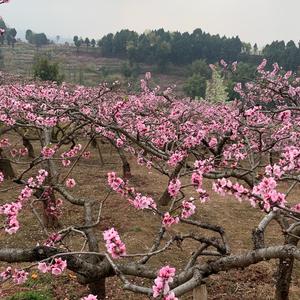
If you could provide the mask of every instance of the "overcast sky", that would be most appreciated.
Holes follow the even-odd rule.
[[[293,40],[297,43],[300,39],[300,0],[11,0],[11,2],[0,6],[0,14],[9,26],[25,30],[29,28],[36,32],[44,32],[52,36],[60,35],[66,37],[77,35],[84,37],[89,36],[97,39],[109,32],[115,32],[121,29],[127,28],[141,32],[147,29],[153,29],[164,28],[168,30],[191,31],[196,28],[200,28],[207,32],[214,34],[218,33],[222,35],[233,36],[239,35],[243,41],[258,42],[261,46],[273,40]]]

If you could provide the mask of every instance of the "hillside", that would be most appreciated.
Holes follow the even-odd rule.
[[[87,49],[83,46],[78,53],[75,47],[66,45],[49,45],[38,49],[34,46],[27,43],[19,42],[13,49],[5,45],[1,46],[4,59],[4,65],[1,69],[6,72],[17,75],[21,75],[29,79],[33,77],[33,72],[32,68],[35,56],[40,55],[46,55],[50,57],[52,61],[58,62],[62,73],[64,74],[64,81],[72,83],[90,86],[94,86],[105,81],[109,81],[118,80],[123,82],[127,79],[121,74],[122,70],[122,64],[126,63],[126,60],[114,58],[106,58],[101,56],[98,49]],[[154,79],[157,84],[164,88],[175,84],[180,92],[185,78],[185,71],[178,67],[170,67],[167,74],[163,74],[156,72],[155,66],[140,64],[139,77],[142,77],[148,71],[154,72]]]

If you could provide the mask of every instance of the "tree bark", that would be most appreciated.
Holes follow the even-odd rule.
[[[30,141],[30,140],[25,137],[21,138],[23,139],[23,146],[28,150],[28,154],[29,158],[35,158],[35,155],[33,147]]]
[[[276,276],[277,277],[275,299],[278,300],[285,300],[289,299],[289,292],[293,269],[294,263],[294,257],[291,257],[287,258],[282,258],[279,260],[279,264]],[[297,246],[299,239],[295,237],[300,235],[300,226],[298,226],[292,231],[294,236],[292,236],[288,236],[285,241],[286,246],[288,244],[292,245]]]
[[[15,178],[15,173],[12,167],[11,163],[8,158],[1,157],[0,160],[0,171],[4,174],[4,178],[6,179],[10,179]]]
[[[164,192],[159,200],[159,204],[162,206],[167,206],[170,202],[172,198],[169,193],[167,188]],[[183,160],[182,162],[177,165],[175,169],[171,175],[169,179],[169,183],[178,176],[183,166],[184,162]]]
[[[106,296],[105,281],[105,277],[103,277],[96,281],[90,282],[88,285],[91,293],[96,296],[100,300],[104,300]],[[97,238],[94,231],[93,227],[86,229],[85,232],[87,238],[89,251],[95,252],[99,252],[99,247]],[[84,206],[85,210],[85,224],[86,226],[90,226],[93,222],[93,217],[92,219],[93,211],[93,205],[90,201],[86,201]],[[101,261],[100,257],[95,256],[91,256],[87,258],[88,262],[93,264],[94,265],[98,265]]]

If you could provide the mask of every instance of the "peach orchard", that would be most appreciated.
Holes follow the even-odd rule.
[[[265,59],[258,68],[256,80],[243,85],[237,83],[235,90],[240,96],[235,102],[214,104],[203,101],[175,97],[172,89],[161,91],[159,87],[151,88],[151,74],[147,73],[141,84],[141,93],[127,96],[117,85],[109,86],[105,84],[94,88],[80,86],[48,84],[8,84],[0,86],[0,150],[0,182],[10,187],[0,189],[4,196],[8,189],[16,189],[20,195],[15,199],[5,199],[5,204],[0,206],[1,228],[8,235],[13,235],[22,230],[22,219],[19,214],[24,210],[37,220],[45,236],[44,240],[39,240],[30,248],[0,247],[0,261],[12,264],[1,272],[1,284],[9,280],[19,285],[26,281],[30,270],[35,268],[42,273],[50,273],[57,277],[67,269],[76,273],[79,282],[89,286],[90,294],[81,299],[105,299],[105,278],[118,275],[125,290],[155,298],[169,300],[176,299],[203,284],[210,275],[236,268],[244,268],[262,261],[278,260],[276,299],[287,299],[295,259],[300,260],[300,250],[296,247],[300,236],[300,205],[290,205],[290,199],[297,202],[297,195],[293,193],[299,184],[300,158],[300,78],[291,72],[284,72],[276,63],[269,72]],[[218,222],[206,223],[195,217],[195,211],[207,202],[213,202],[215,193],[231,198],[238,206],[241,201],[248,203],[249,210],[255,208],[261,212],[261,220],[252,231],[253,247],[239,254],[233,254],[224,229]],[[108,228],[101,233],[102,239],[97,238],[98,224],[103,222],[101,216],[112,193],[116,193],[136,211],[140,210],[157,224],[157,236],[151,241],[140,241],[149,244],[149,250],[130,254],[117,228]],[[74,191],[79,161],[90,159],[91,147],[98,147],[101,142],[109,143],[116,149],[123,163],[123,174],[118,174],[112,169],[107,175],[107,194],[95,193],[94,198],[78,196]],[[135,157],[139,165],[168,177],[168,183],[163,194],[157,199],[142,193],[131,183],[132,171],[127,157]],[[179,246],[183,248],[191,241],[195,242],[195,249],[181,266],[175,268],[171,261],[157,269],[150,262]],[[84,221],[81,225],[75,218],[72,226],[61,228],[62,208],[66,203],[81,208]],[[265,231],[274,221],[279,224],[284,242],[270,245],[265,242]],[[72,248],[65,239],[70,234],[84,240],[80,247]],[[189,228],[188,232],[175,232],[169,229],[183,223]],[[222,61],[224,72],[235,72],[236,63],[229,64]],[[203,181],[212,181],[212,190],[204,190]],[[36,203],[42,203],[43,215],[35,207]],[[15,165],[22,165],[22,172],[15,172]],[[137,278],[147,279],[143,285]],[[39,147],[33,147],[32,142],[38,142]]]

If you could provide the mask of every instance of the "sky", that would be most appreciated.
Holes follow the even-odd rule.
[[[58,35],[71,38],[75,35],[98,39],[108,33],[127,28],[141,33],[148,29],[156,29],[163,28],[171,31],[192,32],[196,27],[210,33],[231,36],[238,36],[244,41],[253,43],[257,42],[261,46],[274,40],[293,40],[298,43],[300,39],[300,0],[10,0],[9,4],[0,5],[0,14],[9,26],[24,31],[29,28],[36,32],[43,32],[52,37]]]

